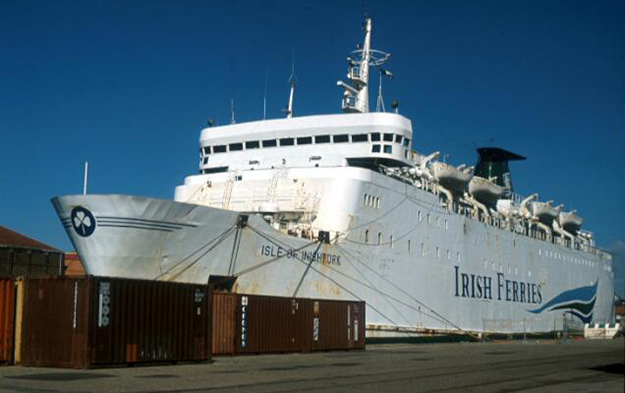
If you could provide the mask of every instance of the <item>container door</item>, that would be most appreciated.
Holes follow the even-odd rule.
[[[11,364],[13,361],[14,332],[15,300],[15,286],[12,279],[0,279],[0,364]]]

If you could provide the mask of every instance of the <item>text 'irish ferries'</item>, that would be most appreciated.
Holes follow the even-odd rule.
[[[506,279],[504,273],[497,273],[496,281],[490,276],[465,273],[460,272],[458,266],[454,266],[455,272],[455,296],[460,297],[492,300],[494,299],[502,301],[515,302],[534,304],[540,304],[542,301],[541,285],[537,284]],[[496,286],[493,290],[493,282]]]
[[[329,253],[314,251],[297,250],[284,248],[272,245],[261,245],[260,252],[262,256],[266,256],[278,258],[284,257],[288,259],[299,259],[306,262],[310,262],[310,261],[327,265],[341,265],[341,256]]]

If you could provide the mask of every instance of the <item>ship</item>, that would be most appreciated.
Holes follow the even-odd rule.
[[[389,113],[385,110],[381,86],[382,77],[393,75],[382,67],[391,55],[371,48],[372,20],[368,16],[363,24],[364,40],[348,58],[347,81],[339,81],[342,114],[294,116],[293,106],[296,78],[292,78],[285,117],[203,128],[199,141],[199,172],[186,177],[176,189],[173,200],[114,194],[85,194],[54,197],[52,203],[87,273],[91,275],[210,284],[215,290],[298,298],[365,300],[367,337],[388,337],[425,334],[540,333],[563,328],[566,319],[583,323],[612,321],[613,278],[611,254],[597,248],[592,233],[582,229],[582,220],[575,210],[567,213],[547,202],[541,202],[537,193],[524,197],[514,192],[509,162],[526,158],[497,146],[479,148],[476,167],[441,162],[440,152],[420,153],[414,149],[412,122],[400,114],[396,102]],[[369,84],[380,73],[377,111],[369,109]]]

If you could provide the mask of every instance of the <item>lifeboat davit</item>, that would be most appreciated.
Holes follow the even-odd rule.
[[[551,227],[553,220],[557,218],[560,213],[562,209],[562,205],[555,207],[552,205],[552,201],[544,202],[539,202],[535,201],[530,203],[530,210],[533,216],[543,223]]]
[[[472,176],[471,172],[466,172],[461,169],[442,162],[433,162],[431,165],[433,175],[442,186],[454,192],[461,194],[463,193]]]
[[[502,195],[505,189],[489,180],[482,177],[477,176],[473,176],[469,183],[469,193],[476,199],[481,202],[486,203],[492,205],[496,205],[497,201]]]
[[[578,216],[576,210],[573,210],[569,212],[559,212],[558,220],[562,228],[569,232],[574,234],[578,232],[581,228],[584,219]]]

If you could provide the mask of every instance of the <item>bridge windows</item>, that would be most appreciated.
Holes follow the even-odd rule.
[[[241,143],[231,143],[233,144],[229,144],[229,151],[238,151],[243,150],[243,144]]]
[[[318,144],[326,143],[330,143],[330,135],[317,135],[319,136],[315,136],[315,143]]]
[[[260,147],[260,145],[259,141],[248,141],[244,143],[246,144],[245,145],[246,149],[256,149]]]
[[[349,136],[346,134],[340,134],[338,135],[334,135],[333,138],[333,142],[336,143],[344,143],[349,142]]]
[[[372,133],[348,134],[337,134],[333,135],[329,134],[312,136],[286,136],[282,138],[270,139],[260,141],[256,140],[236,142],[210,146],[201,146],[200,151],[200,156],[212,154],[240,151],[248,149],[268,148],[280,146],[308,145],[312,144],[347,143],[358,143],[373,142],[371,149],[371,153],[378,153],[393,154],[393,144],[408,147],[411,140],[399,134],[374,132]],[[409,153],[407,149],[403,149],[405,158],[409,158]],[[386,142],[383,144],[378,142]]]
[[[366,142],[368,141],[368,135],[366,134],[355,134],[351,136],[353,138],[351,139],[353,143]]]
[[[265,148],[272,147],[276,147],[277,145],[277,140],[275,139],[272,139],[268,140],[263,140],[262,143],[262,147]]]
[[[303,145],[312,144],[312,137],[298,137],[297,140],[297,144],[299,145]]]

